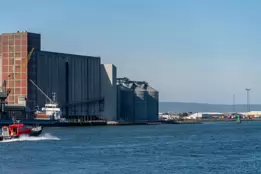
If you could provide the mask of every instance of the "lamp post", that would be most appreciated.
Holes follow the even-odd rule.
[[[235,94],[233,94],[233,112],[235,112]]]
[[[250,110],[249,99],[249,93],[251,89],[250,88],[246,88],[247,96],[247,112],[251,111]]]

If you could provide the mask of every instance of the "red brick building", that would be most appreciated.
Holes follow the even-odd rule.
[[[21,98],[28,97],[28,69],[26,63],[27,57],[32,48],[35,48],[35,51],[40,50],[40,45],[41,39],[40,34],[37,34],[25,32],[18,32],[16,33],[5,33],[0,36],[0,59],[1,57],[0,67],[2,73],[0,78],[1,80],[1,85],[4,80],[8,81],[7,82],[7,88],[11,88],[11,92],[7,100],[9,104],[19,104],[18,100],[21,96]]]

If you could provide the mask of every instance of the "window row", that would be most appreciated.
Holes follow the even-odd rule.
[[[26,60],[28,59],[24,58],[14,58],[16,59],[11,58],[9,59],[2,59],[2,65],[5,66],[9,66],[7,65],[12,66],[15,64],[17,66],[25,65],[26,64]]]
[[[3,59],[11,59],[15,57],[21,57],[26,58],[28,56],[28,52],[26,51],[22,52],[18,52],[14,53],[13,52],[7,53],[3,53],[2,56]]]
[[[17,73],[9,72],[4,72],[3,70],[3,79],[5,80],[12,81],[10,80],[16,81],[14,80],[19,80],[23,82],[24,80],[24,84],[26,84],[27,74],[28,73],[19,73],[15,72]]]
[[[28,47],[26,45],[24,46],[18,45],[20,46],[3,46],[2,52],[4,53],[9,52],[21,52],[22,51],[27,52],[28,51]]]

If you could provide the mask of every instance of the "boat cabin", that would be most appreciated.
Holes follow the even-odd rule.
[[[5,137],[14,136],[12,137],[17,137],[23,134],[29,134],[31,133],[31,129],[27,128],[24,124],[13,124],[15,125],[5,126],[2,128],[2,135]]]

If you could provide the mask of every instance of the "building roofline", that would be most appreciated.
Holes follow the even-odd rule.
[[[23,33],[31,34],[42,35],[39,33],[30,32],[24,31],[16,31],[18,32],[8,33],[2,33],[2,35],[11,35],[20,33],[25,34]]]
[[[41,50],[42,51],[37,51],[40,52],[54,54],[58,54],[63,55],[67,56],[65,55],[69,56],[73,56],[84,57],[96,59],[101,59],[101,57],[96,56],[98,57],[93,56],[83,55],[68,53],[64,53],[51,51]]]

